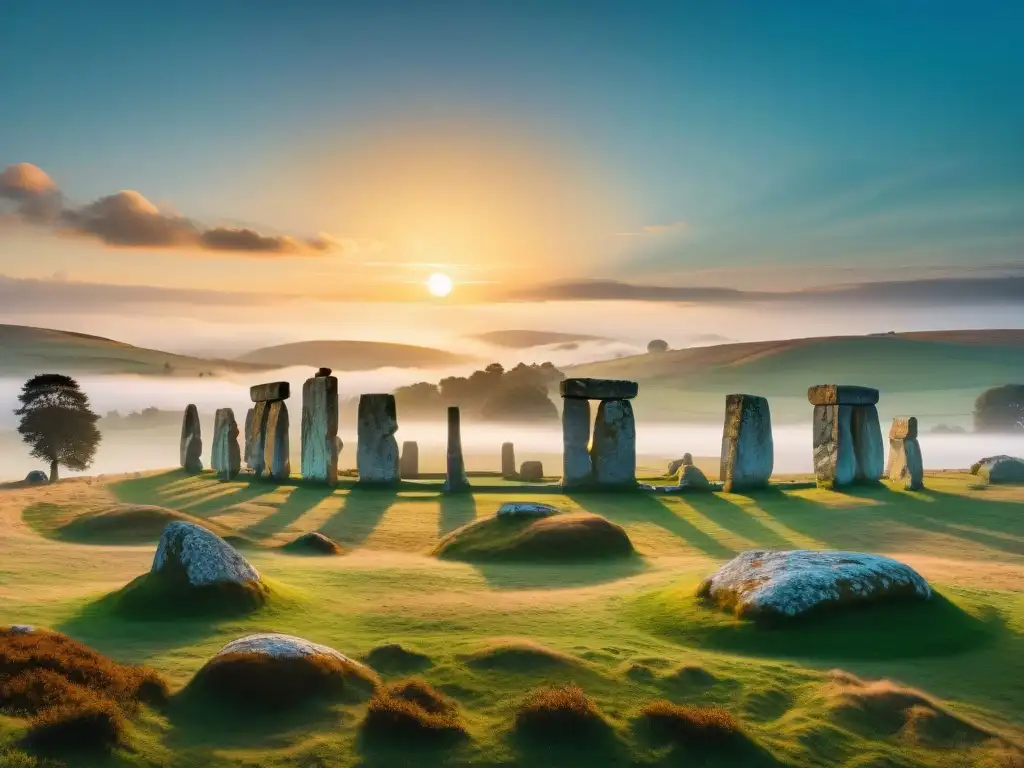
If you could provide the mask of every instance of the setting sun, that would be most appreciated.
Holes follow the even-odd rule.
[[[432,295],[439,297],[447,296],[451,291],[453,287],[452,281],[447,275],[440,273],[435,273],[430,275],[426,284],[429,291]]]

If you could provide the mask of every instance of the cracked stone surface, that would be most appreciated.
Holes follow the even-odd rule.
[[[300,468],[303,479],[334,485],[337,481],[338,471],[338,452],[337,437],[339,417],[338,379],[330,375],[318,375],[304,382],[302,395],[301,446]]]
[[[400,481],[400,460],[398,443],[395,437],[398,427],[395,399],[392,394],[363,394],[359,401],[357,423],[357,467],[360,484],[392,484]]]
[[[184,521],[175,521],[168,524],[161,536],[151,568],[151,573],[161,574],[177,580],[185,580],[191,586],[197,587],[226,582],[240,584],[260,583],[261,579],[257,570],[236,550],[214,533],[198,525]]]
[[[628,400],[603,400],[598,407],[590,453],[593,467],[593,478],[596,485],[619,486],[636,486],[636,430],[632,407]]]

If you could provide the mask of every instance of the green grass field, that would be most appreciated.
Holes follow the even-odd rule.
[[[835,492],[814,489],[675,497],[622,494],[523,493],[512,484],[483,494],[443,497],[433,488],[393,491],[216,481],[209,473],[193,478],[176,471],[125,478],[65,481],[53,487],[0,489],[0,623],[29,623],[66,633],[118,661],[153,666],[178,691],[225,642],[254,631],[297,634],[372,664],[388,684],[416,675],[457,703],[467,737],[434,744],[363,738],[367,703],[347,702],[266,717],[178,703],[161,710],[145,709],[131,727],[129,743],[108,757],[60,755],[71,766],[679,766],[979,766],[1020,768],[1024,732],[1024,488],[978,488],[973,476],[942,472],[927,477],[928,490],[912,493],[891,487]],[[697,583],[725,558],[753,548],[837,548],[886,553],[915,567],[940,593],[932,604],[862,612],[782,629],[759,629],[701,607],[692,599]],[[159,602],[128,616],[103,599],[149,569],[163,520],[153,509],[134,516],[131,505],[157,505],[206,522],[234,542],[272,585],[273,600],[250,616],[192,617]],[[627,531],[637,554],[598,562],[461,562],[429,555],[444,537],[512,500],[540,500],[570,512],[599,514]],[[516,726],[516,711],[539,686],[578,684],[598,711],[601,727],[561,739],[532,738]],[[700,748],[657,737],[641,710],[659,698],[678,704],[719,705],[741,724],[744,747],[717,742]],[[25,721],[0,715],[0,767],[11,768],[49,765],[18,745]],[[345,554],[329,557],[290,555],[279,548],[303,532],[317,530],[341,544]]]

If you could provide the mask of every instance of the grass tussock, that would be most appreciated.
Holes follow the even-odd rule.
[[[295,657],[276,657],[259,653],[228,653],[215,656],[195,674],[183,693],[188,697],[198,696],[204,699],[226,702],[238,708],[265,711],[290,708],[325,699],[363,700],[375,691],[381,682],[374,671],[353,661],[324,654]]]
[[[666,677],[672,681],[688,688],[705,688],[713,686],[718,682],[718,678],[711,672],[698,665],[684,665],[679,668]]]
[[[467,734],[461,722],[457,703],[441,694],[428,683],[419,679],[411,679],[378,690],[369,703],[361,728],[364,736],[372,740],[391,743],[400,742],[446,741],[465,737]]]
[[[388,643],[373,648],[365,658],[368,665],[379,672],[387,674],[402,674],[432,667],[433,663],[430,657],[418,651],[406,648],[396,643]]]
[[[933,748],[955,748],[978,744],[997,737],[994,733],[955,714],[923,692],[900,686],[888,680],[863,681],[847,673],[834,673],[827,690],[834,718],[850,729],[872,738],[898,737],[913,744]]]
[[[147,668],[121,664],[64,635],[47,631],[13,632],[0,630],[0,713],[29,719],[26,743],[36,750],[78,750],[108,748],[123,741],[126,721],[142,703],[156,705],[164,703],[168,697],[168,684],[155,672]]]
[[[581,562],[634,555],[634,548],[624,529],[600,516],[584,513],[557,515],[538,519],[490,518],[475,522],[454,531],[440,541],[432,552],[440,558],[470,561],[516,561]]]
[[[281,547],[281,551],[291,554],[298,555],[321,556],[334,556],[343,554],[344,550],[337,542],[319,532],[308,532]]]
[[[552,649],[538,643],[525,640],[509,640],[494,642],[461,657],[465,664],[471,668],[522,673],[531,673],[562,668],[566,669],[583,666],[583,662],[571,656]]]
[[[661,741],[695,749],[714,748],[736,744],[745,740],[742,728],[738,720],[725,708],[715,705],[699,706],[673,703],[662,699],[649,702],[641,711],[640,720],[649,730],[652,736]]]
[[[567,738],[583,739],[608,732],[609,724],[593,700],[576,684],[556,687],[544,687],[531,692],[515,711],[514,728],[518,735],[546,741],[561,741]]]

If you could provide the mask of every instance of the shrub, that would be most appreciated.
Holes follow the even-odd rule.
[[[717,705],[699,706],[672,703],[666,700],[654,700],[643,707],[641,717],[655,736],[665,741],[690,747],[713,747],[735,742],[742,734],[740,724],[730,712]]]
[[[25,741],[30,747],[42,751],[56,751],[103,750],[116,746],[124,740],[126,726],[122,712],[114,702],[104,699],[94,698],[88,701],[71,703],[49,708],[32,717]]]
[[[412,679],[379,690],[369,703],[362,725],[363,732],[367,737],[384,741],[434,741],[463,737],[466,733],[460,722],[457,703],[437,692],[427,681]]]
[[[576,684],[557,687],[543,687],[532,692],[516,711],[514,722],[516,732],[536,738],[548,740],[562,740],[568,737],[582,737],[606,730],[608,724],[594,702]]]

